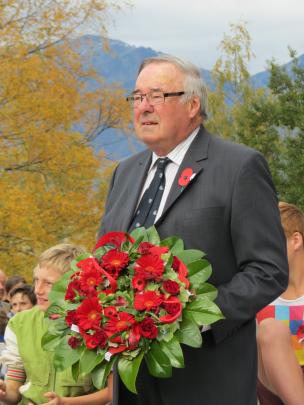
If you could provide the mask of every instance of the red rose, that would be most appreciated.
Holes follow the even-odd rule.
[[[87,299],[83,300],[79,307],[76,310],[76,314],[78,322],[78,326],[82,329],[86,330],[93,329],[98,327],[101,320],[101,316],[102,308],[97,297]]]
[[[132,284],[133,288],[139,291],[142,291],[144,289],[145,285],[145,279],[139,276],[134,276],[132,280]]]
[[[185,168],[182,172],[178,180],[178,182],[179,186],[183,187],[187,186],[191,179],[192,174],[193,176],[193,172],[192,168]]]
[[[74,324],[77,324],[77,320],[76,311],[74,310],[70,310],[72,311],[68,311],[66,316],[65,320],[69,327],[71,327],[73,323]]]
[[[176,297],[170,297],[166,300],[164,300],[162,305],[166,311],[167,311],[168,315],[165,315],[159,318],[160,322],[165,323],[171,323],[178,319],[180,316],[182,312],[182,305],[178,298]]]
[[[81,339],[80,341],[77,337],[74,336],[72,336],[68,339],[68,343],[72,349],[74,349],[78,347],[81,343]]]
[[[172,280],[167,280],[163,282],[163,287],[165,291],[172,295],[176,295],[179,294],[180,290],[180,287],[178,283]]]
[[[89,349],[94,349],[98,347],[103,348],[106,346],[108,340],[107,336],[105,332],[102,328],[95,329],[93,334],[83,333],[82,335],[85,341],[86,347]]]
[[[95,250],[107,244],[113,245],[114,247],[118,248],[122,245],[121,244],[127,241],[129,241],[133,244],[135,240],[128,234],[124,232],[109,232],[100,238],[97,242],[93,250]]]
[[[158,330],[152,318],[148,317],[143,320],[143,321],[139,323],[139,331],[142,336],[148,339],[154,339],[156,338],[158,334]]]
[[[134,303],[134,308],[139,311],[146,310],[150,311],[154,311],[162,302],[163,301],[162,296],[153,291],[147,291],[143,293],[139,293],[135,294]]]
[[[149,254],[143,256],[136,261],[135,265],[135,269],[136,275],[140,276],[147,280],[158,280],[162,275],[164,271],[164,263],[162,259],[158,256],[156,255]]]

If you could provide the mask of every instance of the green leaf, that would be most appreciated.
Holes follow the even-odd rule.
[[[189,275],[188,276],[189,280],[194,288],[198,288],[211,276],[212,272],[212,268],[210,264],[207,260],[201,259],[188,264]]]
[[[62,336],[61,334],[56,335],[52,335],[47,332],[47,333],[43,335],[41,342],[41,347],[42,345],[43,350],[50,351],[54,351],[54,350],[59,344],[61,342]]]
[[[177,338],[173,336],[173,337],[170,341],[166,342],[160,342],[160,346],[169,359],[171,363],[172,366],[178,368],[183,368],[184,366],[184,359],[182,349],[179,342]]]
[[[118,362],[118,371],[121,378],[123,382],[128,389],[130,391],[136,394],[137,393],[136,388],[136,380],[138,373],[140,365],[142,361],[144,355],[144,351],[141,351],[138,356],[133,359],[134,360],[129,360],[123,357],[120,358]]]
[[[109,362],[104,360],[103,362],[96,366],[96,368],[91,372],[91,376],[93,384],[97,389],[102,389],[106,387],[108,375],[110,374],[115,359],[114,355],[110,360]]]
[[[196,289],[196,294],[197,296],[202,295],[213,301],[217,296],[217,288],[212,285],[208,283],[203,283],[200,287]]]
[[[195,297],[194,301],[188,304],[187,309],[187,315],[191,316],[196,323],[200,325],[209,325],[219,320],[224,318],[218,306],[213,302],[204,296],[200,295]]]
[[[151,346],[150,351],[146,354],[145,358],[150,374],[156,377],[164,378],[171,377],[172,373],[172,368],[171,363],[168,357],[165,353],[161,348],[158,342],[154,341]]]
[[[176,256],[181,260],[187,265],[190,263],[200,259],[201,258],[205,255],[202,251],[193,249],[188,249],[190,250],[186,250],[179,252],[176,253]]]
[[[165,239],[161,241],[161,246],[165,246],[169,247],[170,251],[171,251],[172,255],[176,255],[179,251],[180,252],[184,250],[184,244],[182,240],[176,236],[174,236]]]
[[[150,244],[159,245],[160,243],[160,238],[158,233],[155,227],[153,226],[151,227],[150,227],[146,230],[148,238],[148,242],[152,243]]]
[[[197,348],[201,347],[202,343],[202,337],[201,332],[199,328],[195,322],[185,313],[185,314],[181,323],[181,326],[179,331],[177,331],[176,335],[179,341],[180,342],[191,347]]]
[[[77,348],[78,349],[72,349],[67,342],[68,340],[68,336],[64,336],[56,347],[53,361],[55,369],[58,371],[62,371],[70,367],[76,362],[79,360],[81,353],[81,349]]]
[[[82,356],[80,358],[80,374],[89,374],[99,363],[103,361],[104,357],[104,351],[98,354],[96,354],[95,350],[84,349]]]
[[[60,305],[64,304],[64,299],[67,287],[70,281],[70,277],[74,272],[75,271],[71,270],[66,273],[64,273],[60,279],[52,286],[52,289],[48,296],[50,303],[54,302],[58,305]]]
[[[76,363],[72,364],[71,370],[72,372],[72,376],[75,382],[78,380],[80,371],[79,368],[79,362],[74,362]]]
[[[129,234],[136,240],[141,237],[142,241],[148,241],[146,230],[144,227],[140,227],[135,229]]]

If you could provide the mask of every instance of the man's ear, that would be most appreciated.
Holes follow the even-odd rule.
[[[191,100],[189,100],[189,117],[192,118],[193,118],[199,113],[201,106],[200,100],[198,96],[193,96]]]
[[[295,251],[298,250],[302,249],[304,246],[304,242],[303,235],[299,232],[297,231],[293,233],[291,237],[292,246]]]

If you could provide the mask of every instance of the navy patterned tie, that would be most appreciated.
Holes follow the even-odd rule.
[[[164,190],[165,186],[165,169],[170,160],[169,158],[159,158],[156,162],[157,168],[153,179],[151,183],[144,193],[136,211],[132,222],[129,228],[129,232],[135,228],[142,227],[148,228],[154,224]]]

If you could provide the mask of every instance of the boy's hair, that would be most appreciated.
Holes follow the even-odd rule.
[[[37,299],[32,286],[28,284],[25,284],[25,285],[17,287],[11,290],[9,294],[10,295],[10,299],[12,299],[15,294],[21,293],[23,297],[24,295],[28,297],[33,306],[36,305],[37,301]]]
[[[51,268],[57,271],[62,274],[70,270],[71,261],[81,254],[85,252],[85,248],[72,244],[62,243],[64,244],[59,244],[52,247],[43,252],[40,256],[38,260],[38,264],[34,271],[39,267],[44,267]]]
[[[287,238],[291,236],[296,232],[300,232],[304,240],[304,214],[298,207],[293,204],[291,204],[284,202],[280,202],[279,207],[281,218],[282,225]]]

